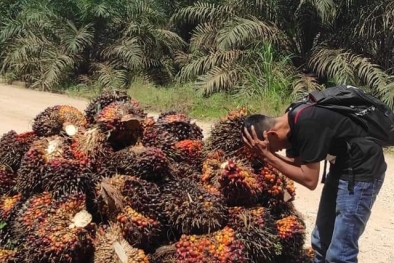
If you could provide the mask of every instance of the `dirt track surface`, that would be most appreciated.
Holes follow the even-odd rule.
[[[394,263],[394,253],[393,249],[394,233],[394,158],[392,155],[386,155],[386,160],[388,167],[385,182],[375,204],[368,224],[359,244],[360,248],[359,263]],[[66,104],[74,106],[83,111],[87,104],[86,100],[72,98],[62,95],[39,92],[12,86],[0,84],[0,135],[12,129],[18,132],[22,132],[31,130],[31,125],[34,117],[39,113],[49,106]],[[322,188],[322,184],[319,184],[318,189],[311,191],[297,184],[297,194],[295,202],[297,208],[305,217],[305,221],[307,225],[307,241],[309,244],[310,235],[314,222]],[[205,136],[209,134],[209,130],[212,124],[203,122],[197,122],[204,131]],[[155,113],[149,115],[157,116]]]

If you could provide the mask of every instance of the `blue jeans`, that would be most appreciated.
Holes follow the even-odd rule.
[[[315,227],[312,233],[312,246],[316,255],[313,263],[357,263],[358,251],[359,253],[358,241],[364,230],[371,214],[371,209],[382,186],[385,175],[383,174],[380,178],[370,182],[355,182],[354,189],[354,194],[350,194],[348,188],[348,182],[329,175],[328,176],[323,189],[318,211],[316,223]]]

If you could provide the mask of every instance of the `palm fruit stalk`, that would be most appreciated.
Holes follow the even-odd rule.
[[[37,115],[34,119],[32,130],[39,136],[46,137],[56,135],[66,134],[70,136],[74,136],[79,130],[86,127],[87,122],[82,112],[81,112],[76,108],[72,106],[64,105],[57,105],[55,106],[49,107]]]
[[[108,157],[113,154],[113,150],[111,146],[107,141],[106,135],[97,127],[92,127],[88,129],[81,131],[75,135],[72,139],[71,149],[73,156],[76,160],[83,161],[85,162],[85,167],[92,171],[92,172],[104,177],[112,175],[113,171],[108,169]]]
[[[261,170],[257,173],[262,183],[264,189],[262,195],[261,193],[260,202],[266,207],[268,207],[275,216],[283,216],[282,214],[290,209],[290,204],[294,199],[296,194],[295,189],[294,182],[286,177],[276,169],[266,162]]]
[[[15,188],[16,182],[16,174],[9,169],[5,166],[0,165],[0,196],[3,195],[9,195],[16,194]]]
[[[25,132],[19,134],[13,130],[11,130],[3,135],[0,139],[0,165],[4,165],[9,169],[16,173],[20,166],[21,160],[23,156],[28,150],[33,141],[37,139],[37,135],[33,132]]]
[[[138,146],[128,147],[125,149],[115,152],[112,157],[112,163],[115,167],[115,171],[119,174],[126,174],[131,175],[150,181],[162,181],[171,175],[171,171],[169,167],[169,162],[166,156],[161,149],[153,147],[145,147],[141,145],[136,145]]]
[[[14,250],[0,249],[0,262],[5,263],[17,263],[15,256],[15,252]]]
[[[176,258],[178,263],[212,262],[225,263],[242,263],[251,262],[246,258],[244,245],[236,237],[235,231],[227,226],[217,232],[206,235],[182,235],[179,241],[175,244],[176,248]]]
[[[121,231],[119,226],[115,224],[111,224],[109,227],[101,226],[97,231],[95,243],[94,263],[135,263],[149,263],[149,259],[144,250],[133,247],[122,237]]]
[[[108,90],[105,90],[99,95],[91,100],[87,106],[84,112],[88,123],[90,124],[94,124],[97,116],[100,112],[103,109],[107,106],[114,102],[123,102],[130,101],[132,98],[128,95],[126,91],[116,90],[106,89]]]
[[[89,262],[93,259],[95,230],[95,226],[91,221],[91,215],[85,211],[85,196],[81,194],[74,194],[76,195],[65,196],[58,200],[51,203],[50,207],[44,215],[37,219],[40,223],[33,232],[28,233],[24,243],[20,245],[17,253],[17,257],[24,260],[27,263],[40,262],[44,263],[51,262],[69,263],[76,262]]]
[[[116,218],[116,223],[118,223],[121,229],[123,237],[134,247],[144,249],[146,252],[155,248],[160,244],[161,238],[164,234],[162,225],[157,221],[151,218],[147,217],[131,208],[130,206],[126,206],[121,213],[118,214]]]
[[[237,207],[229,207],[229,221],[227,225],[235,231],[237,237],[244,245],[247,258],[252,259],[252,262],[272,262],[275,258],[275,257],[281,253],[281,246],[275,222],[267,209],[261,206],[251,207],[253,208]]]
[[[165,184],[162,187],[163,214],[167,217],[169,226],[179,233],[182,234],[205,234],[213,232],[220,229],[226,225],[228,210],[223,196],[219,193],[215,194],[204,189],[202,185],[196,183],[192,180],[184,178],[186,179],[175,180]]]
[[[141,109],[131,102],[113,102],[100,111],[97,117],[97,123],[102,130],[104,132],[109,134],[108,140],[113,148],[116,150],[119,150],[131,145],[135,145],[139,141],[140,141],[143,135],[143,121],[147,115]]]
[[[247,205],[252,205],[258,203],[258,198],[261,194],[263,190],[262,185],[257,175],[253,173],[252,169],[239,163],[231,159],[223,164],[223,169],[220,177],[218,181],[220,185],[220,190],[226,198],[228,205],[232,206]]]
[[[282,253],[278,257],[277,262],[290,263],[301,263],[302,261],[297,260],[303,260],[305,239],[305,225],[303,221],[297,216],[292,215],[276,221],[276,225],[279,237],[282,247]]]
[[[0,224],[4,224],[0,230],[0,244],[5,245],[9,245],[9,243],[14,240],[11,240],[11,228],[10,226],[13,222],[17,213],[23,202],[22,196],[20,194],[16,194],[12,196],[3,195],[0,199]]]
[[[227,158],[248,159],[253,160],[254,156],[248,149],[243,141],[242,136],[242,129],[246,116],[247,112],[245,108],[235,110],[231,111],[217,123],[212,128],[210,136],[207,140],[205,147],[205,151],[211,152],[214,151],[221,150],[225,153]]]

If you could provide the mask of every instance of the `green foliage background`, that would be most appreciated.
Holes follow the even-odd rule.
[[[394,108],[394,0],[361,1],[317,0],[216,0],[206,1],[172,0],[27,0],[16,1],[3,0],[0,4],[0,72],[8,81],[19,80],[26,82],[28,87],[46,91],[90,94],[104,88],[118,88],[127,89],[144,103],[153,103],[155,96],[162,99],[155,104],[170,106],[171,98],[175,100],[176,93],[189,94],[190,100],[182,104],[186,111],[199,111],[198,107],[189,105],[209,103],[208,107],[216,101],[226,102],[231,101],[235,104],[249,104],[259,110],[269,111],[273,114],[281,111],[286,104],[309,91],[341,83],[357,85],[376,95],[390,106]]]

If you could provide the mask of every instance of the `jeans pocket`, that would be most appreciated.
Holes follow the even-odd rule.
[[[371,210],[372,208],[374,203],[382,187],[384,180],[384,175],[379,178],[374,180],[373,187],[373,189],[371,201],[369,207]]]

